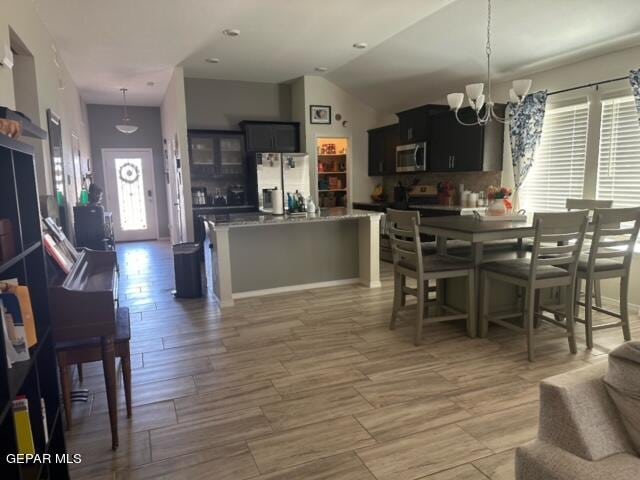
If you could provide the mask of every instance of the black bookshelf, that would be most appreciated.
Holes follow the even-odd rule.
[[[0,449],[2,478],[20,480],[69,479],[67,463],[55,463],[55,455],[66,455],[54,345],[49,316],[48,297],[48,261],[43,248],[34,160],[32,147],[0,134],[0,218],[8,218],[12,224],[16,242],[17,255],[0,264],[0,280],[17,278],[20,284],[29,286],[33,311],[36,322],[37,342],[30,350],[30,359],[8,367],[3,338],[0,342]],[[36,454],[51,454],[52,463],[19,464],[7,462],[8,455],[17,453],[17,441],[11,404],[17,395],[24,395],[28,398],[31,427]],[[49,441],[45,439],[40,398],[44,399]]]

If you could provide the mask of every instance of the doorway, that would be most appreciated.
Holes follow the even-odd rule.
[[[349,160],[350,150],[349,139],[344,137],[319,137],[316,139],[317,167],[318,205],[323,208],[342,207],[347,207],[349,204],[350,191],[349,193],[350,177],[351,173],[349,169],[350,164]]]
[[[122,149],[104,148],[102,152],[102,157],[106,200],[113,213],[113,224],[115,241],[132,241],[158,239],[158,234],[156,210],[157,208],[154,191],[154,177],[152,149]]]

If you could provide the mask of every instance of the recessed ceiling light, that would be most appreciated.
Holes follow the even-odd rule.
[[[315,71],[320,72],[326,72],[328,71],[328,67],[324,66],[317,66],[319,67],[315,67]]]
[[[155,82],[151,81],[149,81],[145,84],[149,87],[153,87],[155,84]]]
[[[214,64],[220,63],[220,59],[218,58],[210,57],[205,59],[205,62],[209,63]]]
[[[368,47],[368,44],[365,42],[359,42],[353,44],[353,47],[357,49],[364,49]]]
[[[240,30],[238,29],[224,29],[222,33],[227,36],[230,37],[236,37],[240,35]]]

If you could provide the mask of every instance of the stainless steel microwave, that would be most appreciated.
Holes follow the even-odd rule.
[[[421,143],[416,143],[398,146],[396,148],[396,172],[419,172],[426,171],[427,167],[427,142],[419,142]]]

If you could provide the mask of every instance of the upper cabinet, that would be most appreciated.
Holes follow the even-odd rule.
[[[454,112],[448,111],[429,118],[428,134],[429,148],[429,170],[435,172],[453,171],[457,172],[496,171],[502,169],[503,137],[504,125],[494,119],[485,126],[463,126],[457,120]],[[475,120],[475,114],[470,107],[459,110],[458,116],[462,122],[471,123]],[[504,115],[504,105],[496,105],[496,111],[500,116]]]
[[[431,116],[447,111],[448,107],[441,105],[427,105],[416,108],[397,113],[399,119],[398,130],[398,144],[406,144],[418,142],[422,142],[428,140],[429,132],[429,120]]]
[[[245,133],[246,143],[246,150],[250,152],[300,152],[299,133],[299,123],[295,122],[272,122],[250,121],[242,121],[240,124]]]
[[[391,125],[374,129],[368,131],[369,141],[369,164],[368,168],[369,176],[378,176],[391,174],[395,174],[395,161],[396,147],[399,143],[400,132],[400,128],[398,124]]]

